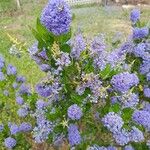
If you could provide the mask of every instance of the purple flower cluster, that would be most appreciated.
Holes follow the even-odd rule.
[[[141,66],[140,67],[140,73],[144,75],[146,75],[147,81],[150,81],[150,61],[148,58],[147,60],[143,60],[143,62]],[[149,56],[148,54],[147,56]]]
[[[36,92],[41,96],[45,98],[48,97],[54,100],[57,100],[58,95],[60,90],[61,90],[61,86],[60,83],[59,78],[55,78],[51,83],[47,83],[50,81],[46,82],[38,83],[36,86]]]
[[[82,141],[80,133],[78,130],[78,127],[76,125],[72,124],[70,124],[68,130],[68,136],[69,144],[72,146],[79,145],[81,142]]]
[[[38,100],[36,103],[36,108],[39,109],[43,109],[48,105],[47,102],[46,102],[42,100]]]
[[[140,11],[137,9],[133,9],[130,14],[130,19],[134,25],[140,18]]]
[[[134,28],[133,31],[133,39],[141,39],[147,37],[149,33],[149,29],[146,27],[142,27],[144,28]]]
[[[58,70],[60,71],[64,68],[62,67],[66,67],[69,66],[71,62],[70,59],[69,54],[64,52],[63,52],[60,57],[60,59],[59,57],[56,61],[56,65],[58,66]]]
[[[30,123],[24,122],[20,124],[19,128],[21,132],[28,132],[32,130],[32,125]]]
[[[130,142],[140,142],[144,141],[144,136],[142,131],[141,131],[137,128],[133,126],[131,130],[132,131],[127,131],[124,129],[120,130],[120,131],[115,133],[114,135],[113,133],[114,140],[115,138],[116,143],[123,146],[129,143]]]
[[[71,55],[73,58],[79,59],[81,52],[86,49],[86,44],[84,39],[81,33],[78,33],[75,37],[71,42],[71,48],[72,46]]]
[[[22,105],[24,104],[24,101],[22,97],[20,96],[19,96],[15,98],[17,99],[16,100],[17,104]]]
[[[117,114],[113,112],[109,112],[109,113],[105,115],[102,119],[102,121],[105,127],[107,127],[111,132],[115,133],[119,131],[120,131],[123,126],[124,123],[121,117]]]
[[[104,36],[102,35],[98,36],[96,36],[92,42],[91,45],[91,49],[90,47],[91,54],[90,54],[93,59],[94,67],[96,68],[100,68],[98,69],[103,70],[105,67],[107,63],[106,61],[107,57],[107,53],[105,49],[106,49],[106,44],[104,38]]]
[[[150,88],[144,88],[144,96],[148,98],[150,98]]]
[[[11,124],[10,127],[11,136],[12,135],[16,135],[19,131],[20,133],[20,129],[19,126],[15,124]]]
[[[90,74],[84,74],[82,75],[82,79],[81,83],[77,86],[76,91],[79,95],[85,94],[84,93],[84,92],[86,88],[90,88],[90,89],[92,93],[93,94],[88,96],[91,96],[87,99],[90,99],[91,102],[97,103],[99,98],[99,97],[104,98],[105,98],[107,93],[106,94],[106,90],[103,89],[101,80],[99,79],[98,75],[96,75],[92,73]]]
[[[11,149],[16,146],[16,140],[13,138],[9,137],[5,139],[4,143],[6,148]]]
[[[136,86],[139,82],[139,80],[137,76],[135,75],[137,74],[131,74],[127,72],[123,72],[123,73],[118,74],[112,77],[114,78],[111,79],[111,83],[113,87],[116,91],[123,92],[121,93],[128,91],[132,86]]]
[[[19,117],[26,117],[28,115],[29,111],[29,106],[27,104],[23,104],[25,105],[22,105],[22,107],[18,109],[17,113]]]
[[[133,121],[134,121],[138,124],[143,125],[149,132],[150,128],[150,112],[143,110],[137,110],[133,113],[132,117]]]
[[[116,102],[120,102],[123,109],[124,108],[132,108],[132,109],[137,107],[135,106],[137,106],[139,102],[139,98],[137,94],[129,92],[130,93],[125,93],[120,96],[113,97],[113,99],[116,99]]]
[[[36,143],[41,143],[48,139],[49,134],[53,131],[53,126],[54,126],[52,122],[47,120],[45,117],[45,110],[41,109],[36,109],[36,111],[34,115],[36,118],[36,125],[33,129],[33,137]]]
[[[17,74],[17,70],[16,67],[12,66],[14,65],[9,64],[7,67],[7,75],[16,75]]]
[[[72,18],[71,12],[69,7],[65,2],[64,0],[50,0],[49,2],[43,10],[41,15],[41,19],[40,17],[41,22],[47,29],[49,31],[56,35],[59,35],[67,33],[69,31]]]
[[[69,107],[67,113],[68,111],[68,117],[73,120],[79,120],[82,116],[83,115],[82,112],[81,108],[76,104],[74,104]]]

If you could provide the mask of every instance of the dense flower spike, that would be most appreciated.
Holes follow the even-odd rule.
[[[114,89],[120,92],[125,92],[129,90],[132,86],[136,86],[139,82],[139,81],[138,77],[134,74],[131,74],[127,72],[123,72],[125,73],[121,73],[114,76],[113,77],[111,81],[111,83]]]
[[[69,7],[64,0],[49,0],[49,2],[43,10],[41,16],[41,18],[40,19],[42,24],[51,32],[56,35],[59,35],[67,33],[69,31],[72,18],[71,12]]]
[[[68,129],[68,136],[69,144],[72,146],[77,145],[81,143],[81,136],[78,130],[78,127],[76,125],[72,124],[71,124]]]

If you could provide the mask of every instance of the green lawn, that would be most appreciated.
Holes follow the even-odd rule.
[[[26,53],[20,58],[18,58],[9,54],[9,48],[10,48],[12,44],[7,36],[7,32],[8,33],[22,42],[25,42],[28,48],[34,41],[34,38],[31,33],[28,27],[28,25],[35,27],[36,19],[39,16],[42,9],[46,2],[42,2],[39,0],[37,3],[32,0],[25,1],[21,11],[7,11],[14,7],[10,5],[6,12],[0,14],[0,53],[1,53],[5,56],[7,61],[17,66],[19,72],[27,77],[28,82],[32,84],[33,85],[44,75],[39,69],[37,65],[32,61],[27,53]],[[129,12],[118,7],[110,7],[104,8],[100,6],[85,6],[87,7],[72,8],[72,11],[75,15],[75,19],[74,19],[72,24],[73,30],[73,32],[75,32],[80,28],[83,32],[84,35],[88,38],[90,38],[99,33],[105,33],[108,41],[111,38],[114,33],[120,31],[124,33],[124,39],[129,34],[130,30],[130,25],[129,18],[128,16]],[[146,19],[150,16],[150,11],[149,13],[148,9],[143,9],[143,18]],[[4,2],[0,2],[1,5]],[[0,12],[2,11],[1,9]]]

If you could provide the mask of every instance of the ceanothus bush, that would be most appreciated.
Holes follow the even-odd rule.
[[[25,78],[17,74],[17,69],[10,64],[6,64],[4,58],[0,55],[0,81],[1,91],[0,95],[2,112],[7,114],[7,118],[3,118],[3,113],[0,123],[0,133],[2,133],[3,142],[2,147],[18,149],[22,146],[31,149],[36,145],[42,149],[46,149],[51,147],[63,149],[64,144],[66,149],[89,150],[149,150],[150,132],[150,102],[149,104],[150,93],[150,28],[140,22],[140,10],[136,9],[131,11],[130,18],[133,29],[132,33],[124,43],[115,40],[110,47],[106,43],[104,35],[100,34],[93,39],[87,41],[80,31],[73,36],[71,32],[71,21],[72,15],[69,7],[64,0],[50,0],[42,12],[40,19],[37,19],[36,29],[30,28],[36,39],[34,43],[28,50],[30,56],[37,64],[44,73],[45,71],[45,77],[38,82],[32,90],[26,83]],[[14,106],[14,102],[16,106],[12,110],[10,106]]]

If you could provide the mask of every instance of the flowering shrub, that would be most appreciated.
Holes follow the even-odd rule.
[[[149,150],[150,141],[149,137],[150,123],[150,105],[149,101],[150,95],[150,29],[140,22],[140,11],[136,9],[131,12],[130,19],[132,23],[133,31],[128,40],[122,44],[117,41],[113,43],[111,51],[105,41],[105,37],[101,35],[96,36],[92,41],[87,41],[79,31],[73,38],[70,25],[72,16],[69,6],[62,0],[50,0],[42,12],[40,19],[37,19],[36,29],[30,28],[36,39],[35,43],[28,50],[31,57],[45,74],[45,77],[35,86],[35,90],[31,91],[29,87],[26,86],[24,78],[17,75],[16,68],[11,65],[5,66],[3,57],[0,57],[0,83],[2,92],[5,98],[2,102],[2,112],[6,113],[16,97],[15,108],[12,113],[8,112],[8,118],[2,118],[2,122],[0,126],[0,132],[2,133],[3,145],[7,148],[19,149],[19,146],[33,148],[36,144],[40,144],[42,150],[51,146],[57,148],[61,148],[65,144],[69,148],[93,150],[118,150],[122,149],[127,150]],[[8,96],[12,99],[7,106]],[[17,119],[12,116],[16,112],[18,116]],[[25,141],[28,141],[28,146]]]

